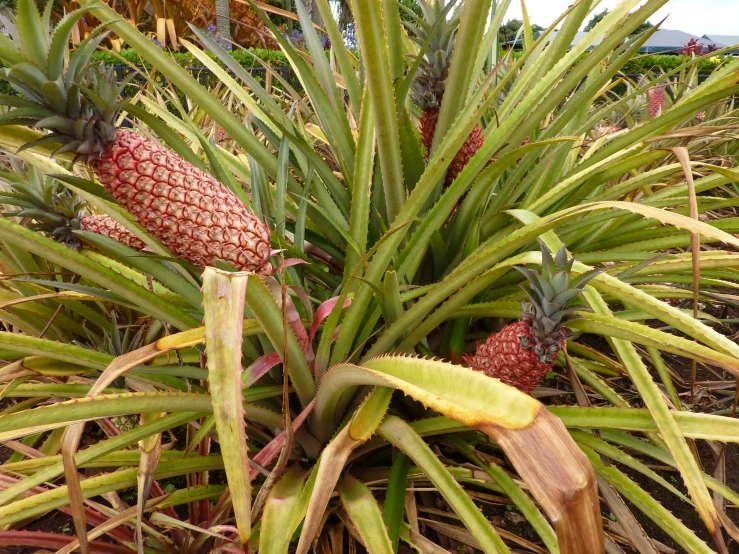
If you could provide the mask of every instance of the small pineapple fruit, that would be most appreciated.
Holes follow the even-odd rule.
[[[88,207],[85,201],[52,177],[44,175],[34,167],[24,165],[17,158],[10,157],[10,166],[13,171],[0,174],[0,182],[9,188],[8,192],[0,190],[0,204],[15,206],[20,209],[3,212],[6,217],[21,217],[30,220],[28,227],[72,248],[80,248],[80,242],[74,231],[83,230],[107,236],[137,250],[143,250],[145,244],[108,215],[84,215]]]
[[[141,251],[146,247],[145,243],[108,215],[93,215],[84,217],[80,221],[80,228],[85,231],[91,232],[103,235],[113,239],[135,250]]]
[[[450,61],[460,17],[459,9],[453,11],[448,20],[444,11],[450,0],[434,0],[430,2],[418,2],[424,16],[419,16],[412,12],[408,12],[414,19],[414,24],[408,26],[411,38],[420,46],[425,43],[439,18],[445,18],[434,34],[424,58],[421,62],[411,87],[411,96],[414,103],[421,109],[420,128],[422,142],[428,156],[433,142],[440,108],[445,90],[445,84],[448,77]],[[473,129],[460,149],[452,160],[447,171],[446,184],[451,183],[481,147],[484,141],[483,131],[478,123]]]
[[[7,103],[16,108],[3,115],[2,124],[32,125],[46,133],[42,138],[27,145],[56,142],[62,145],[55,153],[70,152],[94,171],[105,188],[144,228],[181,258],[201,267],[223,260],[242,270],[266,272],[271,251],[269,228],[224,185],[198,168],[151,140],[114,127],[120,109],[126,104],[119,98],[123,85],[117,85],[111,68],[90,63],[94,36],[85,40],[71,53],[52,52],[50,34],[56,44],[68,44],[69,25],[60,25],[50,33],[47,22],[41,20],[34,1],[24,0],[18,2],[18,28],[10,31],[16,34],[6,48],[0,49],[1,74],[23,98]],[[80,11],[67,14],[66,19],[80,16]],[[32,42],[41,37],[41,45]]]
[[[650,114],[650,119],[654,119],[659,116],[664,109],[665,105],[665,92],[664,87],[654,87],[647,90]]]
[[[523,320],[506,325],[500,332],[490,335],[483,344],[479,344],[475,353],[464,357],[469,367],[495,378],[528,394],[540,383],[553,366],[554,362],[565,343],[565,324],[579,317],[572,313],[582,307],[571,305],[587,283],[601,271],[595,270],[582,274],[573,280],[570,273],[575,258],[568,259],[564,245],[553,260],[549,251],[542,245],[542,266],[540,271],[516,267],[528,279],[528,286],[522,287],[530,297],[530,302],[523,302]]]

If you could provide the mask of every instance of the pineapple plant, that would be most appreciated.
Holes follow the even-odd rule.
[[[146,333],[153,321],[149,320],[138,321],[132,310],[122,309],[120,315],[114,308],[109,315],[109,325],[102,329],[102,334],[98,336],[85,329],[87,336],[87,341],[78,341],[78,344],[86,346],[91,350],[108,354],[119,357],[143,347],[146,339]],[[139,416],[130,414],[110,417],[110,422],[121,432],[125,432],[135,428],[139,423]],[[125,379],[121,377],[114,381],[113,385],[120,388],[125,386]]]
[[[463,357],[469,367],[530,394],[552,368],[565,343],[567,323],[579,317],[572,312],[584,309],[573,302],[588,282],[598,274],[600,270],[592,270],[573,279],[570,274],[575,258],[569,258],[564,245],[554,258],[546,247],[541,243],[542,264],[541,271],[520,267],[516,267],[527,279],[527,285],[522,287],[531,301],[522,303],[523,319],[506,325],[502,330],[489,336],[483,344],[478,344],[476,353]]]
[[[117,84],[112,69],[89,63],[96,43],[91,36],[71,54],[67,49],[71,24],[82,15],[79,11],[69,15],[51,33],[32,2],[20,2],[18,20],[41,30],[42,44],[31,43],[30,34],[16,28],[9,29],[13,40],[7,40],[0,57],[3,64],[2,75],[22,97],[9,101],[14,108],[2,116],[1,124],[23,124],[33,126],[46,134],[24,147],[50,143],[62,144],[54,153],[70,152],[93,171],[107,192],[149,232],[179,257],[199,267],[225,260],[237,269],[270,272],[270,229],[219,181],[153,140],[114,126],[125,103],[120,96],[124,84]],[[122,235],[111,221],[85,220],[93,228]]]
[[[421,17],[410,9],[405,9],[413,23],[407,24],[412,40],[420,47],[431,37],[428,49],[424,55],[411,86],[411,99],[421,111],[419,129],[426,157],[429,155],[435,135],[439,113],[444,94],[460,16],[459,10],[454,10],[447,20],[448,3],[456,0],[434,0],[429,4],[425,0],[418,3],[422,11]],[[482,146],[484,139],[483,129],[478,123],[470,133],[462,146],[451,161],[446,176],[446,185],[453,181]],[[437,25],[441,18],[441,24]]]
[[[143,250],[145,244],[122,225],[107,215],[86,215],[88,207],[84,200],[65,187],[57,180],[51,177],[42,175],[33,167],[24,167],[17,159],[11,158],[9,163],[12,170],[0,175],[0,181],[6,185],[9,190],[0,192],[0,203],[17,208],[3,211],[4,217],[18,217],[30,220],[28,227],[72,248],[80,248],[80,242],[74,231],[81,230],[102,234],[136,250]]]

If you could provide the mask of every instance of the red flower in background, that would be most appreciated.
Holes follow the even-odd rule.
[[[682,54],[684,56],[700,55],[704,47],[704,45],[696,39],[693,38],[688,41],[688,43],[683,47]]]

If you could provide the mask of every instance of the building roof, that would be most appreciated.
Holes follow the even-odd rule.
[[[725,35],[707,34],[701,37],[710,43],[708,44],[722,44],[726,46],[738,46],[733,51],[739,50],[739,35]]]
[[[646,41],[640,51],[643,53],[680,53],[684,46],[692,39],[693,39],[707,46],[706,39],[680,30],[659,29]],[[710,42],[720,48],[726,45],[720,41],[713,40]]]
[[[739,45],[739,35],[723,35],[707,34],[701,37],[712,42],[720,43],[728,46]]]

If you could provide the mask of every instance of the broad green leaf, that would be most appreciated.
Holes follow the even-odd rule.
[[[463,5],[461,18],[451,57],[448,77],[446,81],[445,96],[447,100],[441,104],[430,154],[433,155],[452,126],[452,122],[458,117],[464,105],[468,98],[468,94],[473,83],[475,63],[469,63],[476,58],[474,53],[478,49],[483,36],[493,0],[467,0]]]
[[[355,161],[354,178],[352,194],[352,204],[349,222],[349,234],[359,249],[356,253],[352,248],[347,250],[344,275],[351,275],[360,258],[364,255],[367,246],[371,196],[372,174],[373,163],[375,152],[375,126],[369,95],[369,89],[365,86],[359,123],[359,136]]]
[[[658,431],[658,427],[648,409],[633,408],[567,407],[553,406],[548,408],[551,413],[557,417],[569,428],[592,429],[607,429],[652,432]],[[708,414],[685,412],[673,412],[672,416],[679,428],[681,435],[687,438],[711,440],[722,442],[739,443],[739,425],[734,419]]]
[[[0,223],[0,237],[39,256],[70,270],[84,275],[88,279],[116,293],[139,307],[143,311],[170,323],[180,329],[186,329],[197,326],[197,322],[192,316],[165,302],[157,295],[142,287],[123,278],[115,272],[89,259],[57,242],[42,236],[22,226],[1,218]]]
[[[631,468],[648,477],[668,490],[683,502],[690,503],[689,499],[675,487],[669,483],[662,477],[634,457],[626,453],[589,433],[578,431],[570,431],[577,442],[586,446],[601,454],[607,456],[612,460]]]
[[[508,548],[487,520],[429,447],[404,421],[394,416],[388,415],[378,429],[378,433],[410,457],[421,468],[473,535],[479,542],[485,552],[490,553],[510,553]]]
[[[88,11],[81,8],[65,15],[55,28],[51,40],[50,46],[48,52],[47,74],[50,80],[55,81],[62,75],[64,59],[64,54],[74,27],[77,23]]]
[[[385,356],[366,361],[362,367],[345,364],[336,367],[325,375],[319,389],[314,411],[318,427],[335,418],[334,410],[343,391],[351,386],[364,385],[398,388],[415,399],[445,415],[492,436],[504,450],[555,525],[561,550],[565,552],[579,548],[601,548],[600,516],[595,509],[595,482],[588,463],[559,422],[530,397],[478,372],[438,361],[398,356]],[[557,470],[556,486],[552,487],[552,472]],[[593,531],[581,532],[585,524]]]
[[[159,261],[136,251],[111,238],[95,233],[82,231],[77,233],[87,243],[97,248],[122,263],[118,264],[112,263],[103,256],[92,252],[85,252],[86,256],[124,275],[133,277],[139,284],[148,288],[147,277],[143,275],[137,279],[132,274],[136,273],[133,268],[137,269],[159,281],[153,281],[151,286],[157,293],[171,300],[173,291],[182,296],[192,307],[199,309],[202,304],[202,295],[198,289],[181,276],[163,266]],[[161,286],[159,282],[172,290],[170,291]]]
[[[385,196],[388,223],[394,223],[405,202],[406,197],[400,146],[398,123],[396,113],[389,56],[385,36],[381,6],[381,0],[353,0],[352,5],[360,48],[363,52],[369,98],[375,123],[375,131],[377,139],[377,150]]]
[[[68,491],[66,486],[62,486],[22,499],[0,508],[0,525],[7,525],[34,516],[42,514],[69,503]],[[84,498],[91,498],[109,492],[136,486],[136,478],[137,468],[133,468],[104,474],[81,481],[82,494]],[[153,477],[157,480],[204,471],[214,471],[223,469],[223,463],[220,456],[206,456],[189,458],[161,463]]]
[[[410,466],[410,458],[401,451],[396,451],[388,481],[383,512],[383,520],[392,545],[393,552],[397,552],[405,505],[407,484],[407,477]]]
[[[110,363],[113,357],[108,354],[103,353],[70,344],[65,344],[53,341],[2,331],[0,335],[0,348],[33,356],[39,356],[94,369],[102,369]]]
[[[17,24],[23,49],[28,59],[40,68],[46,68],[46,64],[48,55],[49,41],[48,29],[44,28],[34,0],[19,0],[17,7]]]
[[[369,489],[361,482],[350,476],[345,476],[337,486],[342,503],[349,517],[354,524],[365,546],[370,554],[393,554],[395,551],[389,537],[378,505]]]
[[[316,4],[323,20],[324,26],[332,43],[332,50],[337,60],[352,106],[355,116],[359,116],[359,106],[363,104],[361,100],[362,94],[362,89],[356,75],[354,67],[356,61],[346,47],[345,48],[343,37],[332,12],[328,0],[317,0]]]
[[[184,412],[213,413],[211,399],[208,395],[180,392],[133,392],[122,394],[101,395],[72,400],[0,416],[0,440],[10,440],[76,423],[99,418],[133,414],[168,412]],[[277,414],[267,409],[248,403],[244,408],[248,418],[275,427],[282,427],[282,418]],[[257,393],[255,398],[250,397],[251,388],[244,392],[245,401],[250,402],[264,398],[263,394]],[[266,397],[277,396],[281,393],[276,386]]]
[[[309,550],[322,519],[332,493],[339,479],[350,454],[369,439],[376,431],[384,416],[391,398],[392,389],[379,387],[375,389],[359,408],[350,422],[337,433],[324,449],[311,478],[310,500],[307,505],[302,533],[297,548],[297,554],[304,554]],[[319,426],[318,431],[322,430]]]
[[[303,516],[301,512],[301,493],[307,474],[297,464],[284,474],[271,490],[266,502],[261,520],[259,551],[265,554],[282,554],[287,551],[289,544],[294,533]]]
[[[251,534],[251,484],[245,418],[242,402],[242,326],[245,302],[244,298],[250,273],[230,273],[207,267],[203,275],[203,290],[206,343],[208,358],[209,382],[215,420],[230,492],[241,543],[246,546]]]
[[[680,544],[687,552],[708,553],[714,552],[676,517],[649,494],[614,466],[605,467],[595,454],[590,456],[597,473],[619,492]]]
[[[138,426],[115,437],[105,440],[79,451],[74,457],[78,467],[84,467],[87,463],[100,458],[106,454],[119,451],[128,446],[135,444],[140,440],[197,419],[201,414],[189,412],[171,414],[143,425]],[[61,456],[57,456],[55,461],[50,465],[42,469],[0,492],[0,505],[4,505],[14,498],[39,485],[52,480],[61,475],[64,470],[61,461]],[[41,461],[47,458],[40,458]]]

